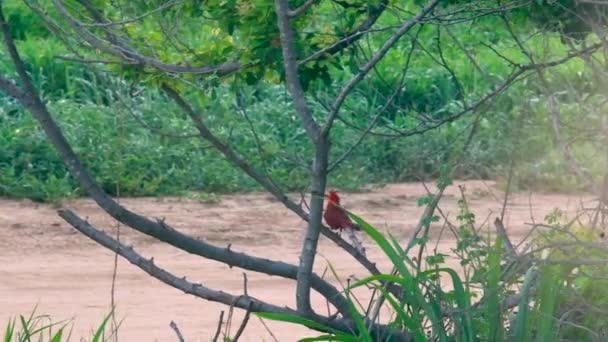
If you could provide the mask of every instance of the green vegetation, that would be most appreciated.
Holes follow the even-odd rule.
[[[52,342],[66,342],[71,340],[71,326],[74,322],[68,321],[55,322],[47,315],[42,315],[36,314],[36,307],[28,316],[20,315],[9,320],[4,330],[3,342],[31,342],[36,341],[41,342],[45,341]],[[107,326],[111,317],[111,313],[105,317],[97,328],[91,333],[90,342],[100,342],[111,341],[114,335],[114,331],[108,331]]]
[[[421,262],[407,255],[394,237],[384,235],[357,216],[351,215],[389,258],[397,272],[372,276],[358,281],[344,288],[354,316],[370,318],[369,311],[351,291],[356,288],[365,287],[376,290],[392,312],[391,317],[380,317],[379,321],[391,327],[409,331],[414,341],[502,341],[525,342],[578,341],[602,341],[608,331],[608,320],[601,318],[608,308],[606,299],[608,269],[604,262],[608,256],[595,231],[587,227],[573,225],[574,221],[563,223],[564,217],[547,215],[545,228],[532,240],[533,249],[514,258],[508,255],[502,237],[490,238],[491,234],[478,227],[473,213],[469,212],[463,198],[458,220],[460,224],[455,230],[457,240],[451,257],[431,250]],[[376,332],[369,331],[367,323],[356,319],[358,334],[347,334],[299,317],[273,313],[258,313],[259,317],[297,324],[328,332],[319,336],[301,339],[300,341],[396,341],[401,339],[379,338]],[[398,284],[405,290],[399,297],[387,290],[385,282]],[[427,247],[428,237],[422,236],[410,251]],[[451,258],[451,266],[458,263],[461,267],[447,266]]]
[[[524,63],[525,57],[508,39],[510,34],[496,17],[479,18],[471,27],[458,26],[442,32],[439,42],[437,32],[425,28],[420,31],[419,43],[424,48],[411,59],[403,88],[374,131],[380,134],[367,137],[332,175],[331,185],[355,190],[365,184],[420,180],[437,177],[440,165],[459,161],[455,177],[505,179],[511,157],[516,160],[516,182],[519,186],[555,190],[580,190],[578,183],[565,171],[559,150],[553,144],[545,106],[546,101],[535,77],[522,80],[491,104],[482,106],[477,116],[467,116],[428,132],[403,139],[394,138],[398,131],[408,132],[420,125],[409,117],[415,112],[423,112],[435,119],[444,118],[459,110],[463,102],[481,96],[491,82],[506,77],[511,67],[500,56],[480,46],[476,37],[486,36],[488,42],[495,42],[503,57]],[[196,132],[189,121],[161,92],[136,88],[128,82],[131,72],[127,66],[122,67],[124,80],[112,73],[116,68],[97,68],[57,58],[70,52],[57,37],[49,33],[37,15],[19,1],[4,4],[20,50],[38,88],[80,156],[107,192],[130,196],[155,195],[182,195],[188,191],[225,192],[260,189],[249,177],[234,168],[218,153],[196,138],[177,138]],[[306,189],[312,147],[306,137],[284,87],[274,84],[280,76],[267,65],[265,70],[253,70],[230,86],[212,79],[199,85],[209,97],[191,97],[205,110],[206,122],[218,137],[231,142],[236,151],[251,158],[251,162],[287,190]],[[50,201],[85,194],[77,186],[31,116],[11,99],[2,94],[0,116],[0,195]],[[332,155],[336,158],[358,139],[361,132],[369,123],[370,116],[382,107],[398,82],[400,71],[393,67],[405,63],[409,46],[407,40],[392,50],[369,77],[345,103],[342,118],[332,133]],[[583,108],[578,103],[581,95],[600,103],[604,99],[591,72],[577,59],[554,69],[549,81],[555,91],[563,91],[562,85],[576,83],[580,94],[572,93],[564,99],[565,117],[574,119]],[[309,88],[327,89],[328,100],[339,90],[332,83],[350,78],[359,56],[351,55],[320,63],[303,74]],[[248,25],[258,13],[253,10],[238,22],[225,22],[227,33],[212,32],[219,37],[201,53],[213,54],[221,44],[227,45],[223,59],[230,55],[239,26]],[[559,38],[548,35],[531,39],[528,44],[534,54],[561,53],[566,49]],[[602,164],[593,154],[599,147],[594,143],[583,146],[579,154],[599,178]],[[528,20],[524,11],[514,11],[510,19],[520,34],[534,30],[534,22]],[[278,50],[259,47],[250,58],[279,61]],[[6,54],[0,57],[0,71],[4,74],[14,73]],[[423,52],[443,55],[456,79],[430,55]],[[469,57],[458,48],[461,44],[482,64],[472,69]],[[475,134],[462,158],[458,155],[474,126]],[[276,33],[273,20],[258,29]],[[275,38],[261,34],[248,37],[264,41]],[[154,31],[132,31],[132,35],[153,35]],[[150,73],[143,82],[161,82]],[[220,4],[213,15],[221,16]],[[395,18],[382,18],[388,25]]]
[[[286,1],[248,0],[165,2],[65,0],[0,3],[6,52],[0,56],[0,135],[0,195],[54,201],[88,192],[109,215],[130,227],[190,253],[244,269],[296,280],[296,309],[292,311],[243,296],[229,304],[249,311],[272,310],[259,316],[309,326],[329,334],[304,340],[376,341],[382,329],[412,335],[415,341],[605,341],[608,320],[604,320],[606,287],[605,247],[597,241],[595,230],[603,223],[608,194],[606,96],[608,63],[597,27],[606,28],[608,5],[567,0],[518,2],[431,0],[421,9],[421,1]],[[590,224],[563,222],[558,212],[549,215],[529,247],[513,248],[498,218],[497,233],[482,232],[463,195],[456,225],[444,217],[445,225],[458,240],[451,251],[460,267],[448,267],[449,257],[428,246],[430,224],[442,219],[426,213],[416,234],[405,250],[393,236],[385,236],[356,215],[352,217],[392,261],[394,272],[382,274],[358,252],[340,245],[366,267],[372,276],[341,287],[344,297],[321,278],[311,282],[320,232],[342,244],[321,222],[326,185],[356,190],[367,184],[437,178],[440,192],[451,183],[450,178],[494,178],[506,182],[511,189],[527,187],[558,190],[594,190],[600,200]],[[126,196],[179,195],[215,202],[215,193],[254,190],[263,188],[309,223],[299,265],[281,264],[215,246],[176,231],[162,220],[153,221],[129,211],[103,193]],[[179,288],[162,268],[132,261],[141,257],[66,210],[59,213],[79,231],[157,277],[163,271],[163,282]],[[22,332],[16,332],[16,320],[9,321],[4,340],[32,336],[47,329],[53,340],[62,340],[63,326],[55,333],[33,316],[19,319]],[[337,308],[342,317],[310,315],[310,294],[313,287]],[[187,293],[226,304],[229,293],[193,291],[202,284],[191,284]],[[353,293],[367,287],[382,299],[363,307]],[[311,195],[307,210],[283,192],[306,189]],[[393,312],[385,327],[377,324],[376,304]],[[432,213],[442,193],[419,199]],[[106,318],[92,339],[103,334]]]

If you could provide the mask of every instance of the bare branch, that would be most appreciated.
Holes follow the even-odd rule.
[[[64,6],[61,0],[53,0],[54,5],[62,16],[67,20],[80,36],[94,48],[126,60],[126,62],[147,65],[169,73],[180,74],[215,75],[221,76],[228,75],[238,70],[243,67],[240,63],[234,62],[229,62],[215,66],[195,67],[177,64],[167,64],[156,59],[145,56],[130,48],[121,43],[116,37],[105,28],[110,38],[110,42],[102,40],[84,28],[87,25],[78,20],[70,14]]]
[[[430,0],[418,14],[401,26],[399,30],[385,42],[385,43],[361,69],[358,74],[353,77],[342,89],[332,105],[326,122],[321,131],[321,135],[328,135],[335,119],[338,114],[343,103],[348,95],[354,88],[385,55],[395,43],[413,27],[425,16],[433,10],[438,4],[440,0]]]
[[[499,84],[489,91],[474,103],[454,114],[441,120],[436,121],[432,123],[425,123],[416,128],[407,130],[402,130],[392,127],[386,127],[396,132],[395,134],[381,132],[371,131],[367,134],[395,138],[402,138],[422,134],[456,120],[470,112],[474,112],[487,103],[501,94],[518,81],[528,76],[530,71],[542,70],[560,65],[585,54],[592,53],[602,47],[602,43],[596,43],[580,50],[570,52],[565,56],[561,58],[547,62],[519,65]],[[350,127],[363,131],[365,129],[337,117],[344,123]]]
[[[153,259],[147,259],[138,254],[132,247],[127,247],[102,231],[95,228],[79,217],[71,211],[66,209],[60,209],[57,214],[76,229],[99,244],[113,251],[115,251],[121,256],[153,277],[171,286],[200,298],[229,305],[233,303],[237,307],[244,309],[250,306],[252,311],[257,312],[270,312],[293,313],[293,311],[288,309],[263,302],[248,296],[235,296],[225,292],[214,290],[200,284],[193,283],[188,281],[182,277],[178,277],[155,265]]]
[[[173,0],[165,3],[154,9],[135,17],[116,21],[97,22],[89,24],[87,23],[82,23],[82,27],[106,27],[117,26],[135,22],[139,21],[151,15],[169,8],[186,2],[186,0]],[[92,7],[92,4],[88,3],[89,2],[79,1],[87,7]]]
[[[381,0],[377,6],[370,6],[368,10],[368,16],[358,27],[341,39],[333,44],[318,51],[298,63],[299,65],[303,65],[311,61],[319,59],[324,57],[333,55],[356,42],[368,32],[385,10],[387,8],[388,0]]]
[[[83,58],[75,56],[63,56],[59,55],[61,56],[56,56],[53,58],[69,61],[85,64],[109,64],[132,65],[137,65],[141,63],[136,62],[132,62],[120,60],[97,59],[93,59]]]
[[[171,321],[170,323],[170,327],[173,329],[176,334],[178,341],[179,342],[183,342],[185,341],[182,334],[181,333],[177,325],[174,321]]]
[[[307,0],[306,2],[299,7],[294,10],[292,10],[288,11],[288,17],[290,18],[294,18],[303,15],[304,12],[314,4],[320,1],[321,0]]]
[[[308,215],[280,189],[270,180],[265,176],[259,173],[246,161],[242,158],[228,145],[219,140],[207,127],[204,122],[201,115],[194,110],[177,91],[167,84],[163,84],[162,89],[190,118],[193,122],[202,138],[210,143],[230,161],[242,170],[259,184],[276,197],[280,202],[306,220],[308,219]]]
[[[177,139],[186,139],[197,138],[201,135],[197,133],[184,134],[169,133],[157,128],[151,126],[147,123],[138,115],[134,111],[127,103],[124,97],[120,93],[120,92],[112,88],[112,92],[122,105],[127,111],[130,115],[138,124],[152,133],[162,136]],[[208,146],[204,146],[203,149],[210,147]]]
[[[222,310],[219,317],[218,321],[218,325],[216,331],[212,340],[212,342],[217,342],[218,339],[221,331],[221,329],[223,322],[224,311]]]
[[[349,148],[328,167],[328,172],[330,172],[336,168],[342,162],[358,147],[369,133],[376,125],[382,116],[391,105],[396,97],[401,90],[399,85],[392,93],[381,108],[379,109],[374,117],[368,125],[366,129],[360,134],[356,142],[352,144]],[[405,73],[402,75],[405,76]]]
[[[517,257],[517,252],[508,236],[508,235],[504,226],[503,223],[502,219],[497,217],[494,222],[497,234],[499,236],[503,239],[505,252],[511,258],[513,258]]]
[[[55,147],[72,175],[79,181],[81,185],[98,204],[104,210],[117,220],[143,233],[168,243],[187,252],[222,262],[230,266],[235,266],[254,271],[277,275],[284,274],[290,274],[292,279],[296,279],[298,268],[293,265],[250,256],[214,246],[194,239],[177,231],[163,222],[156,222],[132,212],[120,205],[104,192],[90,175],[72,149],[59,127],[55,122],[33,87],[10,35],[10,31],[0,5],[0,27],[5,38],[5,44],[11,53],[16,69],[21,70],[20,75],[24,84],[29,86],[24,93],[10,86],[13,82],[4,83],[0,82],[0,86],[4,84],[7,88],[21,97],[17,97],[21,102],[33,115],[39,123],[50,141]],[[337,289],[314,274],[312,274],[311,281],[313,288],[321,287],[320,294],[331,296],[327,299],[334,304],[338,303],[339,311],[347,315],[349,311],[348,306],[344,298]]]
[[[138,254],[133,248],[120,243],[104,232],[94,227],[69,210],[63,209],[58,211],[59,215],[77,230],[101,245],[116,252],[124,258],[150,275],[168,285],[200,298],[255,312],[267,312],[282,313],[292,315],[299,315],[295,310],[261,301],[248,295],[233,295],[227,292],[214,290],[201,284],[188,281],[183,277],[178,277],[154,264],[153,259],[147,259]],[[326,317],[317,315],[307,315],[306,318],[341,331],[347,332],[358,331],[353,321],[346,319],[330,319]],[[404,341],[411,341],[410,333],[402,333],[383,325],[377,324],[373,328],[392,335]]]
[[[301,85],[297,70],[297,53],[295,47],[295,35],[288,16],[289,9],[287,0],[275,0],[275,5],[278,21],[284,64],[287,85],[293,99],[294,105],[307,132],[312,141],[316,141],[319,136],[319,126],[315,121],[306,102],[306,97]]]
[[[251,308],[249,306],[246,311],[245,315],[242,322],[234,336],[232,340],[230,341],[237,342],[240,337],[244,331],[244,330],[247,325],[248,324],[251,312]]]

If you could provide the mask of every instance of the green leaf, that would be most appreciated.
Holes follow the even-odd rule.
[[[53,335],[50,341],[51,342],[61,342],[62,340],[62,339],[64,328],[62,327]]]
[[[440,253],[436,253],[438,254],[430,255],[425,258],[427,263],[431,266],[432,266],[444,263],[445,262],[445,258],[447,255]]]
[[[340,331],[325,325],[297,316],[289,314],[282,313],[262,312],[255,313],[258,317],[272,320],[285,322],[292,323],[304,326],[313,329],[322,331],[326,331],[337,335],[344,334]]]
[[[539,286],[538,301],[538,317],[539,321],[538,326],[538,334],[535,341],[546,342],[555,341],[555,327],[556,321],[554,317],[555,311],[557,307],[557,300],[562,287],[560,274],[561,269],[561,265],[548,265],[543,268]]]
[[[370,284],[376,281],[385,282],[389,282],[397,284],[404,286],[406,284],[406,280],[402,277],[396,275],[382,274],[376,274],[378,275],[373,275],[357,281],[348,287],[349,290],[356,288],[361,286]]]
[[[525,274],[524,281],[521,292],[521,297],[520,301],[518,305],[518,311],[513,329],[514,332],[512,340],[515,341],[526,341],[527,323],[530,320],[529,315],[529,307],[531,298],[530,291],[534,278],[536,274],[535,269],[531,267]]]
[[[4,338],[4,342],[11,342],[14,334],[14,331],[16,320],[12,319],[9,318],[9,320],[6,328],[5,329]]]
[[[499,283],[502,272],[501,264],[503,248],[503,238],[499,235],[496,239],[495,243],[487,259],[488,267],[486,288],[488,301],[486,306],[490,332],[489,339],[491,341],[503,341],[503,330],[501,304],[501,297]]]
[[[462,335],[462,341],[475,341],[475,332],[473,328],[472,310],[470,301],[470,297],[465,289],[464,285],[457,273],[452,268],[439,268],[423,272],[418,276],[422,278],[435,274],[438,274],[442,272],[447,273],[451,278],[454,290],[456,304],[458,309],[457,317],[459,317],[460,323],[456,326],[462,329],[461,333]]]
[[[417,204],[420,208],[421,207],[425,206],[433,202],[434,196],[433,194],[429,194],[429,195],[421,197],[417,199]]]
[[[372,238],[389,258],[395,268],[404,279],[405,283],[407,284],[404,288],[411,297],[414,306],[419,306],[423,309],[440,341],[447,341],[447,336],[443,326],[443,322],[439,306],[432,303],[428,303],[421,292],[417,281],[408,270],[399,252],[374,228],[361,218],[347,211],[349,215],[359,226],[366,233]]]
[[[357,338],[349,335],[340,334],[342,335],[323,335],[316,337],[304,338],[297,341],[300,342],[305,342],[326,341],[332,341],[353,342],[357,342],[361,341]]]
[[[114,307],[106,316],[103,320],[102,322],[95,332],[91,340],[92,342],[96,342],[103,341],[102,338],[104,334],[107,323],[112,315],[114,311]]]

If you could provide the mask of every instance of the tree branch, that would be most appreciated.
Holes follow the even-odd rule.
[[[376,7],[371,5],[368,10],[369,15],[361,24],[350,33],[335,43],[318,51],[299,62],[298,65],[303,65],[311,61],[319,59],[325,56],[331,56],[344,49],[356,42],[365,35],[376,22],[385,10],[387,8],[388,0],[381,0]]]
[[[187,252],[224,263],[230,266],[235,266],[253,271],[295,279],[299,270],[296,266],[285,263],[254,257],[241,253],[234,252],[229,249],[220,248],[192,238],[174,229],[162,221],[156,222],[132,212],[117,203],[103,191],[91,176],[76,155],[59,127],[55,122],[45,106],[41,101],[28,76],[10,35],[10,30],[4,18],[3,12],[0,5],[0,28],[3,32],[5,43],[10,52],[23,84],[31,86],[24,93],[17,91],[18,99],[33,115],[45,132],[50,142],[54,145],[70,172],[101,208],[117,220],[147,235],[152,236],[171,245]],[[311,285],[336,306],[341,313],[348,314],[349,310],[346,300],[335,287],[321,279],[315,274],[311,274]],[[15,86],[11,87],[12,82],[0,82],[0,87],[6,86],[8,94],[16,92]]]
[[[311,192],[310,215],[307,232],[303,243],[297,277],[296,300],[298,311],[307,314],[312,313],[310,298],[310,278],[314,264],[319,237],[322,225],[322,217],[324,196],[326,183],[329,146],[326,136],[320,135],[320,127],[314,119],[306,102],[306,97],[298,75],[297,54],[295,46],[295,35],[288,15],[289,9],[287,0],[275,0],[275,8],[278,20],[287,86],[291,94],[294,105],[304,127],[315,146],[315,155],[312,170],[312,187]]]
[[[187,281],[185,277],[180,278],[154,264],[154,260],[145,258],[140,255],[131,247],[126,246],[102,231],[94,227],[69,210],[62,209],[58,211],[59,215],[77,230],[94,241],[118,254],[153,277],[167,284],[184,292],[206,300],[217,302],[253,312],[271,312],[302,316],[294,310],[264,302],[247,295],[235,295],[222,291],[214,290],[198,283]],[[305,317],[319,323],[344,332],[350,332],[357,331],[354,322],[348,319],[331,319],[327,317],[316,315],[310,315]],[[385,325],[377,324],[373,328],[397,338],[401,341],[411,341],[411,334],[397,331]]]
[[[299,7],[294,10],[292,10],[288,11],[288,17],[290,18],[294,18],[303,15],[303,13],[315,3],[321,1],[319,0],[307,0],[306,2]]]
[[[120,43],[119,39],[105,27],[101,27],[110,37],[110,41],[105,41],[100,39],[84,28],[87,24],[81,22],[71,15],[64,6],[60,0],[53,0],[53,3],[61,15],[67,20],[80,36],[94,48],[105,52],[126,60],[127,62],[132,63],[136,62],[143,65],[147,65],[169,73],[180,74],[216,75],[221,76],[230,74],[238,70],[243,67],[240,63],[234,62],[229,62],[214,66],[197,67],[193,67],[185,65],[164,63],[156,59],[145,56],[132,49]],[[101,17],[97,18],[99,22],[104,22]],[[87,7],[88,11],[95,10],[91,7]]]
[[[2,10],[0,7],[0,25],[2,29],[6,47],[9,51],[16,69],[21,79],[22,83],[31,85],[26,91],[22,91],[11,81],[0,75],[0,88],[8,94],[18,100],[24,107],[28,109],[40,124],[50,141],[55,147],[74,178],[76,178],[84,190],[99,204],[101,208],[117,220],[130,226],[139,231],[157,238],[163,234],[164,228],[152,221],[127,210],[113,201],[95,182],[73,151],[44,104],[40,100],[36,90],[33,86],[10,35],[10,29],[4,19]],[[343,239],[323,226],[322,233],[351,255],[373,274],[378,274],[379,271],[374,264],[362,255]],[[308,214],[299,206],[291,201],[283,193],[271,192],[286,206],[303,219],[308,221]],[[206,248],[198,244],[198,247],[190,246],[194,248]]]
[[[580,181],[584,183],[589,190],[595,193],[598,193],[598,187],[590,172],[581,166],[576,159],[569,145],[565,144],[561,132],[561,126],[559,120],[559,110],[556,97],[550,91],[548,83],[541,70],[538,70],[538,74],[541,80],[548,103],[548,109],[555,140],[563,154],[563,155],[566,160],[566,166]]]
[[[328,172],[332,171],[351,154],[354,150],[364,139],[375,126],[381,117],[392,104],[397,95],[400,93],[400,87],[397,87],[385,102],[385,103],[377,112],[374,117],[365,129],[360,135],[356,142],[349,146],[349,148],[332,163],[328,168]]]
[[[297,71],[297,62],[296,64],[297,53],[295,47],[295,35],[288,16],[289,9],[287,0],[275,0],[275,7],[278,20],[278,25],[280,33],[280,37],[283,54],[284,65],[287,85],[293,99],[294,105],[307,132],[312,141],[316,141],[319,136],[319,126],[315,121],[306,102],[306,100]]]
[[[353,89],[386,54],[395,43],[413,27],[425,16],[433,10],[438,4],[440,0],[430,0],[418,14],[403,24],[395,34],[388,39],[385,43],[362,68],[342,89],[330,109],[327,120],[321,131],[321,135],[328,135],[335,119],[339,112],[342,105],[346,98]]]
[[[200,136],[211,144],[230,161],[243,171],[274,196],[288,208],[296,213],[296,214],[307,221],[308,216],[299,205],[292,201],[287,195],[265,176],[259,173],[246,161],[242,158],[228,145],[219,140],[208,128],[205,124],[200,114],[195,111],[177,91],[167,84],[163,84],[161,88],[190,118],[199,132]]]

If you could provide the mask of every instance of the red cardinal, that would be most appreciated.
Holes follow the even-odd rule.
[[[360,227],[356,224],[349,218],[344,210],[340,205],[340,198],[337,192],[333,191],[330,191],[328,197],[328,201],[324,215],[324,219],[331,229],[339,229],[341,233],[341,231],[346,228],[350,228],[356,230],[360,230]]]

